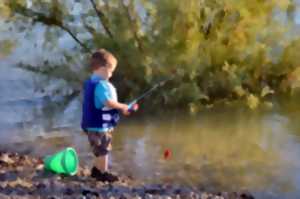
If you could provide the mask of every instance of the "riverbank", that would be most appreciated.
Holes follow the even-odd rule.
[[[89,178],[90,173],[89,169],[80,167],[76,176],[65,176],[52,174],[44,170],[42,159],[37,157],[33,157],[25,154],[21,154],[1,151],[0,154],[0,199],[13,198],[83,198],[106,198],[115,199],[120,198],[124,199],[129,198],[148,198],[163,198],[167,199],[174,198],[178,199],[182,198],[201,199],[251,199],[255,198],[251,194],[234,192],[230,193],[225,192],[211,193],[206,192],[203,190],[197,190],[193,188],[171,184],[144,184],[138,183],[133,179],[126,176],[120,176],[121,181],[111,184],[96,181],[90,177]]]

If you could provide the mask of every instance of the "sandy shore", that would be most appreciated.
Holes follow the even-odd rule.
[[[121,180],[112,184],[97,181],[90,177],[90,170],[87,168],[79,168],[77,175],[73,176],[65,176],[54,174],[44,170],[42,159],[22,154],[1,151],[0,154],[0,199],[13,198],[67,198],[78,198],[82,199],[91,198],[100,198],[119,199],[134,198],[138,199],[142,198],[151,199],[157,198],[164,199],[169,199],[173,198],[180,199],[234,199],[253,199],[254,197],[248,193],[229,192],[210,193],[192,188],[170,184],[142,184],[137,182],[133,179],[120,175]]]

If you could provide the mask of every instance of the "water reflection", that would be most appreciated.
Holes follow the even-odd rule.
[[[299,151],[299,143],[286,133],[287,118],[271,113],[256,113],[238,110],[238,111],[213,112],[203,114],[197,117],[173,116],[150,120],[139,122],[138,126],[121,126],[118,130],[115,139],[115,145],[124,147],[120,151],[114,150],[114,166],[120,168],[121,172],[130,172],[137,178],[156,182],[167,181],[179,182],[195,186],[201,186],[206,188],[231,190],[244,189],[272,194],[289,192],[299,194],[295,174],[300,164],[296,158],[296,152],[291,156],[290,150]],[[172,157],[169,161],[163,160],[163,152],[166,147],[172,150]]]

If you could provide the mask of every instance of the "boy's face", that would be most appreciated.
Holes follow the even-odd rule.
[[[114,70],[115,72],[116,66],[117,65],[112,65],[114,66],[110,66],[104,67],[105,71],[105,78],[110,79],[112,77]]]
[[[97,70],[100,75],[105,79],[110,79],[112,76],[114,71],[115,71],[117,64],[117,60],[113,58],[111,58],[108,60],[108,64],[107,66],[98,68],[98,70]]]

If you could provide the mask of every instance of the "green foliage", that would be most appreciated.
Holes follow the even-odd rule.
[[[75,57],[82,53],[86,58],[93,49],[105,48],[113,52],[119,58],[119,67],[114,78],[123,99],[132,98],[151,86],[156,81],[170,76],[176,71],[177,77],[171,82],[172,88],[164,89],[163,94],[157,92],[159,102],[163,96],[165,103],[185,107],[198,106],[202,103],[213,103],[217,100],[224,99],[245,99],[250,108],[254,108],[268,96],[280,91],[285,91],[298,86],[300,62],[297,57],[299,50],[299,39],[291,42],[286,36],[290,28],[291,23],[282,23],[275,18],[276,12],[285,13],[288,19],[292,19],[295,8],[293,2],[289,0],[276,1],[246,0],[191,0],[187,1],[167,0],[154,1],[138,0],[114,0],[106,1],[102,0],[52,1],[30,0],[32,1],[19,0],[0,3],[0,9],[4,9],[11,20],[17,18],[23,17],[34,23],[41,23],[50,28],[45,34],[46,41],[52,45],[55,50],[57,46],[57,36],[52,28],[67,33],[81,46],[81,50],[75,50],[67,56]],[[275,57],[272,53],[274,48],[280,48],[283,52],[280,57]],[[65,62],[63,67],[73,67]],[[88,37],[80,37],[80,34],[88,34]],[[47,72],[51,77],[51,70],[41,70]],[[65,76],[60,73],[61,79]],[[87,61],[82,60],[83,65]]]

